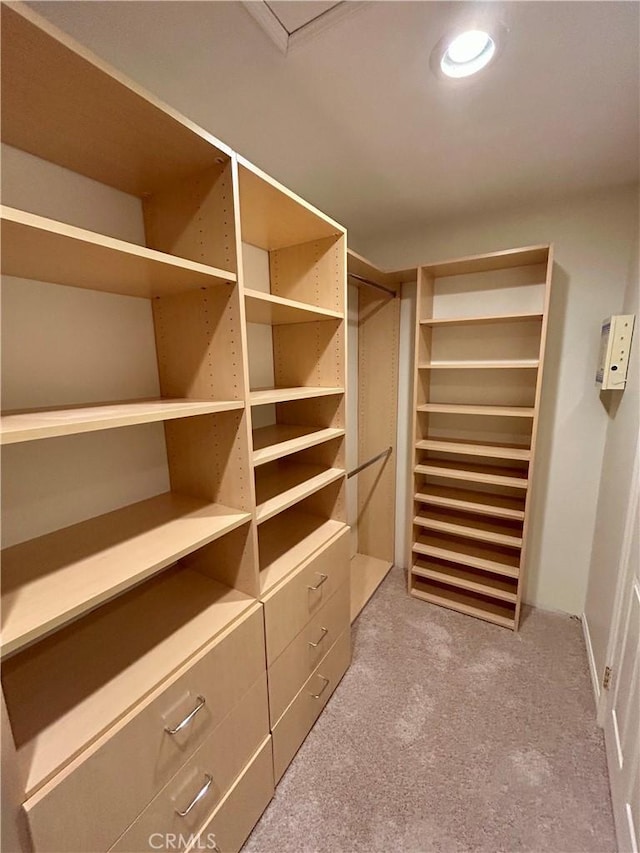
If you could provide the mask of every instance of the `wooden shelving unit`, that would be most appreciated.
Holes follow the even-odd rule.
[[[420,325],[435,327],[435,326],[470,325],[479,325],[513,322],[524,322],[532,320],[543,320],[543,314],[538,312],[526,312],[522,313],[469,316],[453,317],[442,317],[420,318]]]
[[[339,312],[314,306],[310,306],[300,302],[271,294],[244,288],[247,322],[271,325],[283,325],[295,323],[315,322],[325,320],[339,320],[343,318]]]
[[[260,468],[256,476],[256,496],[257,502],[256,519],[259,524],[291,507],[337,480],[344,478],[345,473],[343,469],[337,468],[324,469],[321,465],[299,464],[276,464]]]
[[[250,520],[250,514],[219,505],[169,492],[6,549],[2,552],[3,655],[10,654],[157,573],[186,555],[224,535]]]
[[[143,401],[137,400],[119,403],[107,403],[88,406],[75,406],[56,409],[40,409],[31,411],[7,413],[0,418],[0,444],[9,444],[137,425],[236,410],[244,408],[243,401],[208,401],[160,399]]]
[[[0,211],[1,220],[2,256],[2,274],[130,296],[151,298],[184,292],[188,290],[232,283],[237,278],[234,273],[106,236],[12,208],[2,207]]]
[[[412,512],[409,537],[411,545],[409,591],[413,596],[515,630],[518,626],[526,561],[531,483],[534,477],[537,427],[540,405],[553,253],[548,245],[461,259],[419,268],[415,343]]]
[[[322,548],[344,528],[344,523],[334,519],[329,519],[295,507],[274,517],[259,527],[260,578],[262,595],[265,594],[289,575],[295,568]]]
[[[322,387],[304,386],[302,387],[280,387],[260,389],[255,389],[250,392],[250,404],[254,406],[272,404],[291,401],[311,399],[317,397],[340,395],[344,394],[344,387]]]
[[[253,463],[255,467],[295,453],[344,436],[346,431],[342,428],[326,428],[310,426],[297,426],[285,424],[274,424],[253,430]]]

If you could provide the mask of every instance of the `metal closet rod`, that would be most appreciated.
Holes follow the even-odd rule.
[[[389,456],[392,452],[392,446],[390,446],[384,450],[358,466],[347,473],[347,478],[351,478],[380,459]]]
[[[371,287],[375,288],[384,292],[392,298],[397,298],[397,293],[389,288],[386,287],[357,274],[352,273],[348,273],[348,277],[355,279]]]

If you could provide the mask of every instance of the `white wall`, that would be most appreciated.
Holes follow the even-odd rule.
[[[382,234],[354,248],[384,268],[390,269],[520,246],[550,242],[556,246],[547,358],[539,431],[539,459],[532,507],[532,534],[525,600],[540,607],[579,614],[584,608],[598,501],[601,468],[610,417],[594,385],[601,319],[612,313],[620,313],[638,238],[638,195],[636,186],[610,189],[535,207],[531,206],[489,215]],[[399,528],[398,538],[406,533]],[[401,359],[409,355],[403,349]]]
[[[623,301],[614,313],[636,314],[636,323],[626,387],[624,391],[601,392],[601,403],[607,414],[606,438],[603,457],[588,588],[584,612],[585,626],[595,684],[601,684],[606,659],[608,640],[630,496],[636,448],[639,438],[640,392],[640,319],[637,315],[640,309],[640,283],[637,251],[629,265],[627,283]]]

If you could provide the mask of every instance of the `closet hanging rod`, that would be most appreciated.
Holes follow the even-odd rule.
[[[382,458],[391,455],[393,448],[390,446],[384,450],[358,466],[347,473],[347,478],[350,478],[357,474],[374,463]]]
[[[364,277],[354,273],[348,273],[348,277],[350,277],[371,287],[375,288],[384,292],[392,298],[396,298],[397,293],[389,288],[372,281]]]

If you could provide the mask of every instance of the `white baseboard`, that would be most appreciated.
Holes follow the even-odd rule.
[[[598,676],[588,624],[586,614],[582,613],[582,618],[583,636],[584,636],[591,679],[594,694],[594,698],[597,712],[599,710],[601,693],[600,680]]]

